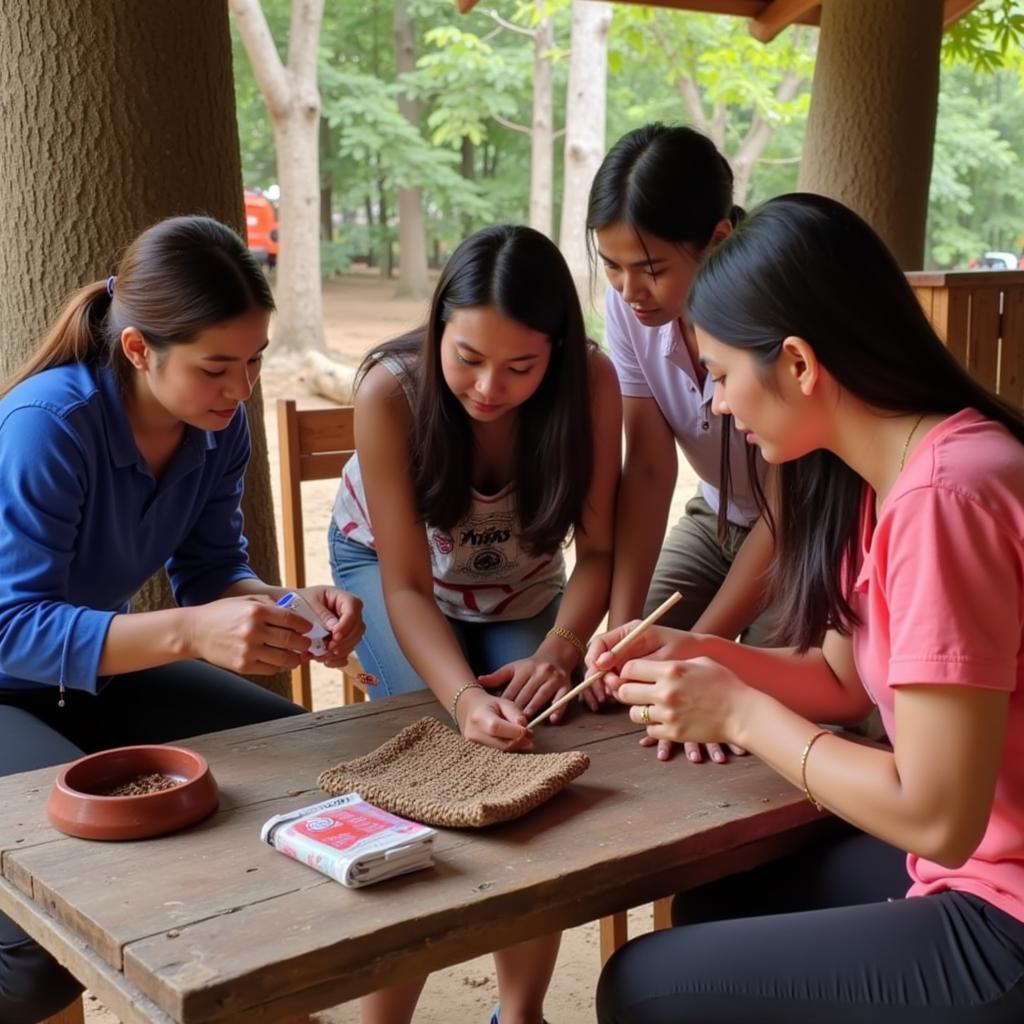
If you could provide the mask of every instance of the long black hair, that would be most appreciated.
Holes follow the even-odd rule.
[[[688,307],[695,323],[718,341],[747,350],[767,371],[788,335],[804,338],[839,385],[870,406],[898,415],[916,413],[949,415],[970,407],[1004,426],[1024,443],[1024,416],[971,378],[936,336],[899,265],[873,230],[858,215],[834,200],[812,194],[791,194],[765,202],[705,258],[691,290]],[[780,467],[773,588],[778,604],[778,639],[795,643],[802,651],[820,642],[828,627],[847,633],[859,623],[849,601],[852,578],[841,570],[855,564],[864,481],[833,453],[820,449]]]
[[[235,232],[217,221],[203,216],[179,216],[158,222],[139,235],[122,254],[114,277],[86,284],[68,299],[36,351],[0,388],[0,398],[20,382],[47,369],[75,362],[110,365],[124,387],[133,369],[122,353],[120,338],[125,327],[137,327],[151,347],[161,354],[173,345],[191,342],[201,331],[258,308],[273,310],[274,303],[269,284],[249,250]]]
[[[587,340],[581,307],[569,269],[557,247],[542,234],[524,226],[500,225],[479,230],[460,244],[443,270],[432,299],[426,326],[373,349],[362,362],[357,381],[386,353],[402,357],[416,385],[411,431],[412,476],[420,518],[439,529],[450,530],[469,511],[474,457],[470,417],[444,381],[441,359],[441,340],[446,323],[458,309],[485,306],[548,337],[551,347],[549,365],[537,390],[518,409],[515,462],[516,502],[520,542],[530,553],[550,553],[563,543],[571,530],[582,526],[584,506],[594,469]]]

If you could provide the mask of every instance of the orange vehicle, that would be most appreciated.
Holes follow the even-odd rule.
[[[278,252],[278,228],[276,214],[273,204],[259,189],[246,188],[244,196],[245,204],[247,246],[258,260],[271,268],[275,266]]]

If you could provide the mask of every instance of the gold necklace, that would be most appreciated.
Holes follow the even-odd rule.
[[[898,473],[903,471],[910,443],[915,433],[927,414],[923,412],[915,422],[910,432],[907,437],[902,450],[899,466]]]

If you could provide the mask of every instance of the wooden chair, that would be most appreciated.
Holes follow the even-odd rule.
[[[354,411],[352,406],[299,411],[293,400],[279,399],[277,403],[282,509],[283,515],[285,584],[290,590],[306,586],[301,485],[303,481],[339,478],[342,469],[354,452]],[[310,669],[307,662],[292,672],[292,699],[308,709],[312,708]],[[343,703],[353,703],[367,698],[355,678],[353,658],[343,674]]]
[[[41,1024],[84,1024],[84,1012],[83,999],[80,997],[70,1004],[64,1009],[58,1013],[45,1019]]]

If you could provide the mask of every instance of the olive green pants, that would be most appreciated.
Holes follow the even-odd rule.
[[[648,614],[677,590],[683,598],[660,620],[661,624],[680,629],[691,629],[722,585],[742,544],[750,532],[748,528],[729,523],[723,541],[718,539],[718,515],[699,494],[688,501],[684,515],[670,530],[659,557],[648,593],[644,615]],[[740,641],[755,646],[767,646],[765,641],[771,626],[771,608],[763,611],[741,634]]]

